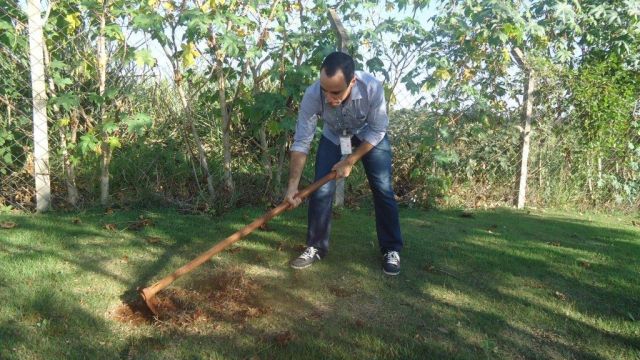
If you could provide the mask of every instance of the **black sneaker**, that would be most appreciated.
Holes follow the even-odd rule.
[[[290,266],[295,269],[303,269],[308,267],[312,265],[312,263],[316,261],[321,260],[321,257],[319,253],[319,249],[314,247],[307,247],[305,251],[297,258],[291,262]]]
[[[389,251],[384,254],[383,259],[383,272],[388,275],[398,275],[400,272],[400,257],[398,251]]]

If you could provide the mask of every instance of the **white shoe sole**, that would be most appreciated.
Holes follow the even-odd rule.
[[[394,273],[390,272],[387,272],[383,267],[383,271],[386,275],[395,276],[400,274],[400,271]]]
[[[313,263],[309,264],[303,266],[300,266],[290,265],[291,268],[298,270],[307,268],[313,265]]]

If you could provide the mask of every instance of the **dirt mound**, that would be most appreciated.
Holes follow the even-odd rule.
[[[142,299],[137,299],[137,300],[121,304],[115,311],[113,315],[113,318],[118,321],[123,323],[127,323],[136,326],[152,322],[153,318],[153,314],[148,310]]]
[[[144,324],[156,323],[161,325],[178,326],[185,326],[197,322],[206,322],[221,321],[233,323],[242,323],[251,318],[259,317],[267,313],[268,309],[260,304],[258,300],[258,295],[261,289],[259,285],[247,276],[242,269],[234,268],[217,272],[214,276],[197,279],[191,284],[189,289],[177,288],[168,288],[158,293],[155,297],[159,316],[155,319],[141,299],[137,299],[130,303],[124,303],[116,309],[114,316],[115,320],[137,326]]]

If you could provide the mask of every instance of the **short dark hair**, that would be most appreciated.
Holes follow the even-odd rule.
[[[349,84],[354,76],[355,66],[353,58],[349,55],[345,53],[341,52],[333,52],[326,57],[322,63],[321,70],[324,69],[327,76],[332,77],[335,75],[338,69],[342,71],[346,83]]]

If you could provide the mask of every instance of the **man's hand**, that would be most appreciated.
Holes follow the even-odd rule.
[[[345,178],[349,176],[351,171],[354,164],[349,157],[345,159],[340,161],[333,166],[332,170],[336,171],[338,180],[340,178]]]
[[[338,180],[340,178],[345,178],[349,176],[353,166],[358,161],[374,147],[373,145],[363,140],[354,153],[348,156],[343,160],[340,161],[333,166],[332,170],[336,171]]]
[[[290,209],[296,208],[303,200],[294,197],[298,192],[299,181],[305,164],[307,155],[304,153],[295,151],[291,151],[290,171],[289,175],[289,179],[287,189],[285,193],[284,200],[290,204]]]
[[[291,206],[290,205],[290,209],[293,209],[299,206],[302,201],[300,198],[294,198],[294,197],[298,192],[298,191],[297,187],[289,187],[285,193],[284,201],[288,202]]]

